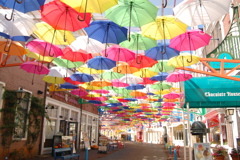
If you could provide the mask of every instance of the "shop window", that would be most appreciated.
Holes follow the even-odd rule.
[[[18,138],[25,139],[27,135],[27,127],[28,123],[27,120],[30,103],[30,97],[31,95],[28,91],[25,95],[24,99],[17,105],[15,119],[14,118],[15,123],[17,126],[16,128],[15,126],[13,138]]]
[[[61,115],[63,119],[67,120],[68,118],[69,110],[64,108],[61,108]]]
[[[86,123],[86,115],[82,114],[82,121],[81,119],[82,123]]]
[[[45,124],[45,138],[44,147],[52,147],[53,141],[53,136],[56,132],[56,120],[52,119],[49,120],[51,121],[46,121]]]
[[[78,118],[78,112],[72,111],[71,112],[71,117],[72,119],[70,120],[77,122]]]
[[[88,124],[90,124],[91,126],[92,122],[92,117],[90,116],[88,116]]]
[[[50,118],[57,118],[57,116],[58,106],[50,105],[48,105],[52,107],[47,109],[46,108],[47,113]]]

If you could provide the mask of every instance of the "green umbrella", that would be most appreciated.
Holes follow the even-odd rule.
[[[101,74],[100,75],[101,78],[109,80],[118,79],[124,76],[124,74],[122,74],[114,72],[105,72]]]
[[[127,106],[138,106],[140,105],[136,102],[129,102],[128,101]]]
[[[108,103],[119,103],[119,101],[115,99],[110,99],[106,101],[103,102]]]
[[[168,65],[168,61],[165,61],[159,60],[157,64],[156,64],[150,68],[148,69],[154,72],[167,72],[175,69],[176,68]]]
[[[170,89],[172,86],[165,82],[161,82],[151,85],[151,88],[155,89],[160,90]]]
[[[113,89],[115,93],[121,94],[123,97],[129,96],[129,95],[131,91],[132,90],[128,90],[125,88],[115,88],[117,89]]]
[[[80,62],[74,62],[64,59],[60,58],[56,58],[52,61],[55,65],[63,67],[70,68],[80,67],[83,63],[83,62],[78,61]]]
[[[141,34],[134,32],[134,34],[131,34],[130,37],[131,41],[126,40],[120,43],[119,45],[122,47],[127,48],[131,50],[147,50],[156,46],[157,46],[157,44],[156,40],[155,40],[145,37],[144,38]]]
[[[129,36],[130,34],[130,29],[132,26],[136,27],[140,27],[144,25],[145,24],[155,21],[156,15],[157,17],[158,8],[150,2],[146,0],[119,0],[118,5],[116,5],[112,7],[105,11],[105,17],[110,20],[111,20],[121,26],[129,26]]]

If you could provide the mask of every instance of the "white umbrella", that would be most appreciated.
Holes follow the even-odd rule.
[[[128,74],[124,76],[119,79],[119,81],[130,84],[135,84],[143,82],[143,79],[139,77],[131,75],[128,75]]]
[[[100,53],[105,49],[105,45],[98,41],[88,37],[89,36],[79,36],[81,37],[77,37],[75,41],[74,41],[68,46],[74,51],[76,51],[83,50],[89,53]]]
[[[70,77],[73,73],[72,71],[64,67],[56,66],[52,67],[48,70],[50,70],[48,74],[48,76],[54,77],[58,77],[62,78],[66,77]]]
[[[12,10],[13,9],[0,9],[0,32],[2,32],[11,36],[30,36],[36,28],[35,23],[32,16],[22,13],[16,10],[14,12],[13,19],[9,21],[4,17],[7,16],[11,16]]]
[[[173,8],[174,14],[176,18],[177,18],[184,23],[190,26],[194,26],[204,24],[208,24],[218,20],[224,15],[229,12],[230,5],[232,0],[186,0],[184,1]]]

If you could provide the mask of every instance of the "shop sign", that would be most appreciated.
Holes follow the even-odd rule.
[[[185,97],[186,99],[185,108],[188,101],[189,105],[189,108],[217,108],[236,107],[240,107],[240,82],[238,81],[231,80],[217,77],[196,77],[184,82]],[[240,76],[233,76],[239,78],[240,78]]]
[[[222,53],[216,58],[221,59],[226,59],[231,60],[233,59],[231,55],[228,53]],[[227,69],[231,69],[239,65],[239,63],[231,63],[225,62],[224,64],[224,68]],[[212,68],[216,69],[220,69],[221,65],[221,63],[219,62],[211,62],[209,63]]]

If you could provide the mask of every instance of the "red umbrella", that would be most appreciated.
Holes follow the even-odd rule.
[[[89,59],[93,58],[91,54],[86,54],[81,52],[75,51],[74,51],[69,47],[67,47],[63,49],[64,56],[63,54],[62,58],[65,59],[69,60],[73,62],[77,62],[82,61],[80,62],[85,62]]]
[[[75,10],[69,6],[62,2],[58,0],[54,0],[56,1],[52,1],[42,6],[41,7],[41,12],[42,20],[46,22],[54,28],[54,29],[61,30],[76,31],[82,28],[88,27],[90,23],[91,18],[91,14],[90,13],[86,13],[86,17],[84,20],[80,20],[84,18],[84,13],[80,13]]]
[[[123,61],[125,62],[135,59],[135,53],[132,51],[128,49],[121,47],[118,45],[114,45],[112,46],[107,49],[103,51],[102,50],[102,55],[106,57],[115,61]]]
[[[77,85],[85,83],[86,82],[73,81],[70,77],[66,77],[65,76],[64,81],[70,83],[74,85]]]
[[[86,90],[82,89],[75,89],[73,90],[69,93],[76,95],[80,97],[83,97],[89,94],[88,93]]]
[[[175,103],[169,102],[165,102],[161,105],[165,107],[172,107],[176,105]],[[162,108],[163,108],[164,107],[162,107]]]
[[[115,87],[125,87],[129,86],[129,84],[119,81],[119,79],[115,79],[113,80],[112,81],[112,86]]]
[[[177,93],[175,93],[171,92],[171,93],[166,94],[162,97],[164,98],[171,99],[175,99],[180,97],[181,96]]]
[[[144,85],[148,84],[152,84],[159,81],[154,81],[149,79],[151,78],[147,77],[144,77],[142,78],[143,80],[144,81],[137,84],[143,84]]]
[[[132,67],[140,68],[151,67],[155,64],[159,62],[155,60],[153,60],[153,59],[143,55],[138,55],[136,58],[136,59],[129,61],[128,60],[128,64]]]

